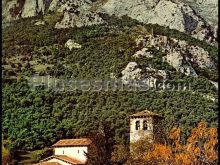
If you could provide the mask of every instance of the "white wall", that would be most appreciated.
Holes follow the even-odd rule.
[[[62,165],[72,165],[69,163],[67,163],[55,158],[49,160],[46,162],[56,162]]]
[[[53,154],[58,155],[64,155],[74,158],[83,162],[86,162],[87,160],[87,158],[85,154],[86,153],[88,152],[88,147],[86,146],[77,146],[79,147],[75,146],[77,147],[59,147],[55,148],[55,153]],[[64,154],[63,152],[64,150]]]

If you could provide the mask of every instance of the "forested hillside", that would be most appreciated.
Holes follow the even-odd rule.
[[[110,123],[110,127],[114,133],[113,140],[115,144],[128,144],[129,140],[129,120],[128,116],[140,110],[147,109],[165,116],[165,124],[162,126],[167,130],[177,124],[183,131],[182,142],[190,134],[190,130],[203,118],[208,124],[208,126],[217,127],[217,89],[209,80],[218,81],[217,70],[202,69],[196,66],[197,77],[177,72],[172,66],[161,58],[165,55],[160,51],[152,48],[154,56],[152,59],[137,59],[133,58],[133,54],[139,50],[135,44],[135,40],[138,35],[134,29],[138,25],[142,25],[149,31],[153,30],[155,34],[168,36],[187,41],[191,44],[204,48],[209,54],[217,66],[217,48],[206,43],[198,40],[176,30],[172,30],[158,25],[144,25],[127,17],[117,18],[104,15],[103,16],[107,23],[102,25],[96,25],[87,27],[64,29],[54,29],[54,26],[59,16],[51,14],[43,17],[47,24],[36,26],[33,22],[41,17],[23,19],[15,21],[3,30],[3,104],[2,108],[3,116],[3,138],[11,141],[11,147],[15,150],[29,150],[42,149],[49,146],[60,138],[69,138],[89,136],[93,132],[99,129],[101,123]],[[156,69],[161,69],[169,72],[169,81],[175,84],[180,82],[191,83],[191,90],[179,91],[159,91],[155,90],[143,91],[101,91],[97,92],[91,91],[84,92],[79,90],[73,91],[63,91],[57,92],[52,89],[48,90],[41,87],[31,90],[28,84],[29,77],[35,74],[43,76],[48,75],[55,78],[88,79],[110,79],[113,73],[117,79],[121,77],[121,72],[130,61],[137,61],[142,67],[150,66]],[[72,39],[83,47],[80,49],[74,49],[70,50],[64,46],[68,39]]]

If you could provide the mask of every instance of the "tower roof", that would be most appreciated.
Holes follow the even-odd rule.
[[[148,110],[143,110],[145,111],[141,111],[129,116],[130,118],[141,117],[151,117],[162,118],[160,119],[164,118],[160,115],[155,113]]]

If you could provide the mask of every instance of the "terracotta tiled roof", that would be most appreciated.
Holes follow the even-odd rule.
[[[151,116],[153,117],[164,118],[158,114],[155,113],[147,110],[145,110],[140,112],[139,112],[129,116],[132,117],[146,117]]]
[[[63,155],[54,155],[52,156],[51,156],[42,160],[41,161],[40,163],[50,163],[48,162],[44,162],[49,160],[51,159],[55,159],[54,158],[68,163],[74,165],[84,165],[85,163],[73,158]],[[57,163],[55,162],[50,162],[52,163]],[[45,164],[41,164],[43,165]],[[56,164],[52,164],[54,165]]]
[[[57,162],[40,162],[42,163],[33,164],[36,165],[62,165]]]
[[[91,144],[92,142],[90,139],[86,138],[82,138],[80,139],[62,139],[57,142],[56,143],[52,145],[52,147],[56,147],[69,146],[86,146]]]

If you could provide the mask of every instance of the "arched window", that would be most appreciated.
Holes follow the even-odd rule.
[[[148,124],[146,120],[144,120],[143,123],[143,130],[148,130]]]
[[[140,121],[136,121],[135,128],[136,126],[136,130],[140,130]]]

